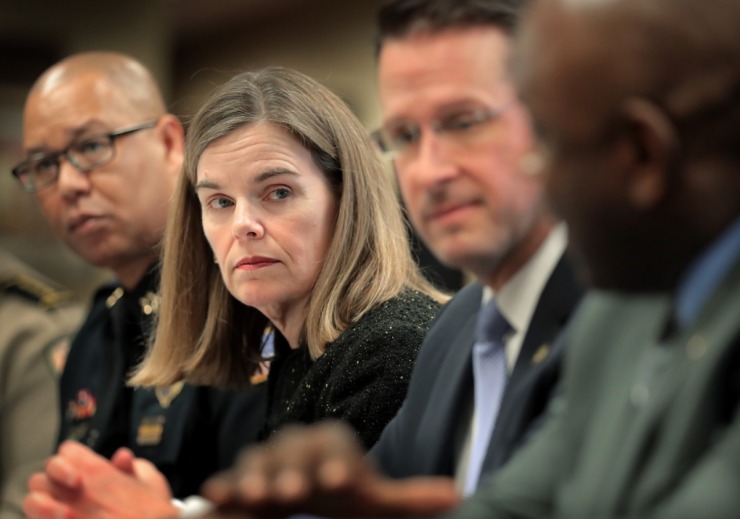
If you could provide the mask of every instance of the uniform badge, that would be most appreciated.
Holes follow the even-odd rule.
[[[86,389],[82,389],[77,394],[75,399],[68,402],[67,407],[67,415],[71,420],[79,422],[80,421],[86,420],[94,416],[96,411],[96,399],[90,391]]]
[[[136,442],[141,446],[152,446],[160,444],[163,436],[165,422],[166,420],[164,416],[152,416],[150,417],[144,417],[138,427]]]
[[[149,290],[143,297],[139,299],[139,303],[143,313],[148,316],[154,314],[154,315],[158,314],[161,299],[160,296]]]
[[[109,309],[113,308],[121,297],[124,295],[124,291],[122,287],[117,287],[106,299],[106,307]]]

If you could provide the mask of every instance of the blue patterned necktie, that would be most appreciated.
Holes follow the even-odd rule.
[[[473,351],[474,397],[475,414],[473,439],[470,452],[467,475],[465,482],[465,495],[471,495],[477,488],[483,464],[493,430],[508,376],[504,340],[506,335],[512,328],[496,306],[495,301],[491,299],[479,312],[476,329],[476,340]]]

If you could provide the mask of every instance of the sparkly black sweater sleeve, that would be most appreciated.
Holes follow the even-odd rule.
[[[404,399],[416,355],[431,321],[439,308],[439,304],[422,294],[406,291],[398,297],[379,305],[350,326],[337,340],[328,346],[323,356],[312,362],[304,348],[280,352],[271,369],[266,436],[288,423],[311,423],[330,418],[341,419],[353,426],[365,448],[370,448],[378,439],[384,427],[395,415]]]

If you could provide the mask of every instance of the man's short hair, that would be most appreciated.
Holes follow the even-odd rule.
[[[483,26],[492,26],[511,34],[519,20],[522,9],[529,0],[392,0],[385,3],[378,12],[378,32],[376,44],[378,54],[385,40],[392,38],[402,38],[415,33],[435,33],[450,29]]]

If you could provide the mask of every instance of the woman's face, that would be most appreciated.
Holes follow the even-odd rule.
[[[242,303],[256,308],[276,323],[302,310],[314,286],[332,238],[337,209],[337,199],[309,151],[294,137],[281,127],[270,123],[249,124],[211,143],[202,154],[198,163],[196,191],[201,204],[204,233],[213,250],[225,284],[230,293]]]

